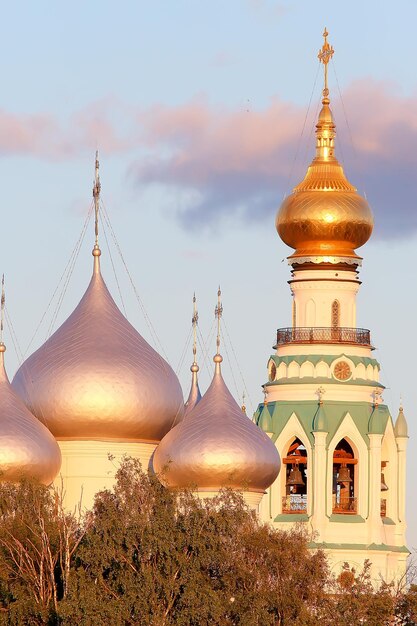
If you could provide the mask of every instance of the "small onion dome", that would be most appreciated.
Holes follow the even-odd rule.
[[[323,92],[322,107],[316,127],[316,155],[308,169],[304,180],[293,189],[293,193],[286,198],[281,205],[276,218],[276,228],[281,239],[296,251],[289,257],[295,260],[301,257],[333,256],[357,259],[355,249],[365,244],[371,235],[373,228],[373,218],[371,210],[365,198],[358,194],[356,188],[347,180],[342,167],[334,155],[334,140],[336,131],[329,103],[327,83]]]
[[[191,365],[190,369],[192,373],[192,380],[189,395],[187,400],[185,404],[185,408],[184,417],[200,402],[201,398],[201,394],[198,381],[198,376],[199,366],[195,362]]]
[[[401,405],[399,411],[395,425],[394,430],[395,437],[402,437],[407,438],[408,436],[408,427],[407,423],[402,406]]]
[[[54,479],[61,468],[61,454],[59,446],[48,429],[31,414],[10,384],[4,366],[4,356],[5,346],[1,342],[0,347],[0,480],[11,481],[17,481],[24,478],[33,479],[48,486]]]
[[[159,442],[183,413],[183,401],[181,388],[175,373],[160,355],[147,343],[122,314],[113,300],[100,273],[99,259],[100,251],[97,245],[94,249],[94,272],[87,290],[75,310],[56,332],[33,354],[21,366],[13,381],[13,386],[31,412],[49,428],[55,437],[65,439],[108,439]]]
[[[220,369],[221,355],[215,355],[216,369],[213,380],[209,388],[195,408],[185,417],[183,421],[165,436],[155,451],[154,460],[154,467],[164,485],[173,488],[194,487],[201,491],[216,491],[223,487],[229,487],[249,491],[263,493],[274,481],[280,471],[280,459],[277,450],[266,434],[261,431],[242,411],[230,393],[222,377]]]

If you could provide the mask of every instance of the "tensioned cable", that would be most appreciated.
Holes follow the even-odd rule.
[[[309,113],[314,92],[315,92],[316,85],[320,68],[320,63],[319,61],[317,69],[313,86],[310,97],[307,110],[305,115],[301,133],[298,139],[297,145],[294,157],[287,179],[284,194],[285,195],[290,187],[290,185],[296,162],[299,154],[301,142],[303,136]]]
[[[342,106],[342,108],[347,128],[350,142],[352,149],[355,161],[359,160],[358,159],[358,153],[355,146],[347,114],[339,83],[336,66],[333,60],[332,65],[338,91],[339,96]],[[360,168],[358,174],[362,178],[361,182],[361,186],[365,193],[365,187],[363,183],[364,182],[361,173]]]
[[[252,415],[254,412],[254,408],[253,404],[245,379],[241,370],[238,358],[234,349],[233,343],[230,337],[226,322],[223,317],[223,325],[225,329],[232,352],[235,359],[238,370],[243,384],[244,390],[251,406]]]
[[[311,150],[313,132],[316,124],[316,121],[318,117],[319,111],[321,104],[321,97],[320,97],[317,103],[315,114],[313,118],[311,123],[310,130],[307,142],[306,143],[304,156],[303,160],[303,164],[307,162],[308,151]]]
[[[234,370],[231,358],[230,358],[226,340],[225,336],[223,332],[221,332],[222,342],[222,346],[224,346],[225,351],[229,366],[230,371],[238,399],[240,396],[240,394],[236,379],[234,375]],[[223,326],[224,324],[224,318],[223,320]]]
[[[73,249],[68,261],[62,274],[42,316],[34,332],[24,353],[24,357],[25,359],[33,342],[42,324],[55,297],[61,283],[63,279],[67,272],[69,266],[72,261],[74,255],[81,244],[87,228],[91,215],[93,205],[91,205],[79,237]]]
[[[47,339],[51,336],[54,326],[62,305],[62,303],[66,294],[69,283],[71,279],[76,262],[78,258],[79,254],[84,238],[90,218],[92,213],[92,209],[90,209],[87,221],[86,219],[85,227],[78,241],[79,243],[78,248],[76,248],[70,265],[67,274],[65,278],[63,287],[60,295],[58,299],[57,304],[49,328],[48,327]]]
[[[20,366],[24,358],[23,353],[20,347],[17,335],[14,328],[10,315],[9,315],[7,307],[4,308],[6,321],[8,325],[10,330],[10,334],[17,358]]]
[[[112,268],[119,295],[123,311],[125,317],[128,319],[125,305],[117,275],[116,270],[113,259],[107,235],[106,226],[104,222],[102,222],[103,227],[103,231],[110,260]]]
[[[190,343],[191,338],[193,330],[192,327],[190,327],[180,358],[176,371],[176,375],[179,376],[180,372],[181,372]]]
[[[148,327],[155,345],[158,345],[166,360],[169,364],[169,360],[153,325],[141,299],[135,285],[122,252],[116,236],[111,224],[108,213],[102,201],[101,204],[103,211],[102,213],[108,226],[115,246],[118,252],[128,277],[132,288]]]
[[[209,376],[213,373],[209,370],[208,364],[210,361],[210,356],[208,346],[212,341],[216,325],[216,321],[214,318],[208,335],[207,342],[205,341],[200,329],[197,325],[197,330],[198,332],[197,337],[201,351],[203,356],[202,361],[202,367],[205,367]]]

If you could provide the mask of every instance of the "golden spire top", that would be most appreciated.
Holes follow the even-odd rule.
[[[95,159],[95,176],[93,188],[93,194],[95,213],[95,244],[92,253],[94,257],[94,272],[97,273],[99,272],[99,259],[101,252],[98,241],[99,229],[99,212],[100,196],[101,186],[99,174],[99,157],[97,149]]]
[[[218,298],[217,304],[215,308],[215,316],[217,320],[217,334],[216,345],[217,349],[215,357],[214,356],[214,361],[216,365],[215,369],[215,373],[218,374],[220,373],[220,364],[223,359],[220,353],[220,347],[221,325],[221,319],[223,311],[223,307],[221,301],[221,290],[219,285],[217,296]]]
[[[4,353],[6,349],[5,345],[3,341],[4,319],[5,307],[5,297],[4,278],[4,274],[2,275],[1,288],[1,302],[0,325],[0,353],[3,353]],[[2,355],[3,358],[3,354]]]
[[[328,99],[329,92],[328,87],[328,69],[327,67],[329,62],[333,56],[334,52],[334,48],[329,44],[327,40],[328,34],[327,28],[325,28],[323,34],[324,42],[322,47],[318,53],[318,58],[320,62],[324,65],[324,78],[323,101],[324,105],[324,99]]]
[[[246,414],[246,403],[245,405],[246,396],[245,391],[243,391],[242,396],[242,404],[241,409],[244,414]]]
[[[193,315],[192,319],[193,333],[193,363],[190,370],[194,373],[200,371],[196,360],[197,344],[197,334],[198,314],[196,302],[196,297],[194,292],[193,299]]]
[[[334,148],[335,126],[329,105],[330,101],[329,97],[328,80],[328,64],[334,53],[334,48],[327,42],[328,32],[326,27],[323,34],[324,39],[324,43],[318,54],[319,61],[324,65],[324,87],[322,93],[322,102],[323,106],[321,110],[316,128],[316,135],[317,139],[316,146],[316,158],[320,160],[329,161],[336,160],[333,154]]]

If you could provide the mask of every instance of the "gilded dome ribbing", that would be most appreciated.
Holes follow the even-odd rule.
[[[367,242],[373,230],[373,217],[368,203],[347,180],[342,167],[334,155],[335,125],[330,107],[329,92],[327,85],[327,64],[333,54],[333,50],[327,42],[327,31],[324,32],[325,42],[318,56],[325,66],[325,86],[323,90],[322,107],[316,127],[316,155],[308,169],[304,179],[283,202],[276,217],[276,227],[279,235],[284,242],[295,250],[291,258],[332,256],[337,257],[358,258],[355,250]]]
[[[50,431],[33,416],[11,386],[4,367],[4,344],[0,344],[0,480],[11,481],[17,481],[23,479],[32,479],[47,485],[51,483],[59,472],[61,465],[61,453],[58,445]]]

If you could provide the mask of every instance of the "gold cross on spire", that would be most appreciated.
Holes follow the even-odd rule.
[[[3,344],[3,337],[4,323],[5,301],[5,297],[4,278],[4,274],[2,275],[1,288],[1,306],[0,327],[0,343]]]
[[[194,292],[193,299],[193,315],[192,319],[193,333],[193,348],[194,364],[196,364],[197,341],[197,334],[198,314],[196,302],[196,297]]]
[[[217,354],[219,354],[220,344],[220,322],[222,315],[223,311],[223,307],[221,301],[221,290],[219,285],[217,296],[218,294],[218,300],[217,305],[215,308],[215,316],[217,319],[217,338],[216,342],[217,348]]]
[[[318,58],[320,62],[324,65],[324,84],[323,95],[326,99],[329,93],[328,86],[328,76],[327,67],[329,62],[332,58],[334,54],[334,48],[327,42],[328,32],[326,28],[325,28],[323,33],[324,41],[322,48],[318,51]]]
[[[98,225],[99,211],[100,193],[101,187],[99,175],[99,164],[98,151],[97,149],[95,160],[95,177],[93,189],[93,193],[95,212],[95,246],[98,247]]]

